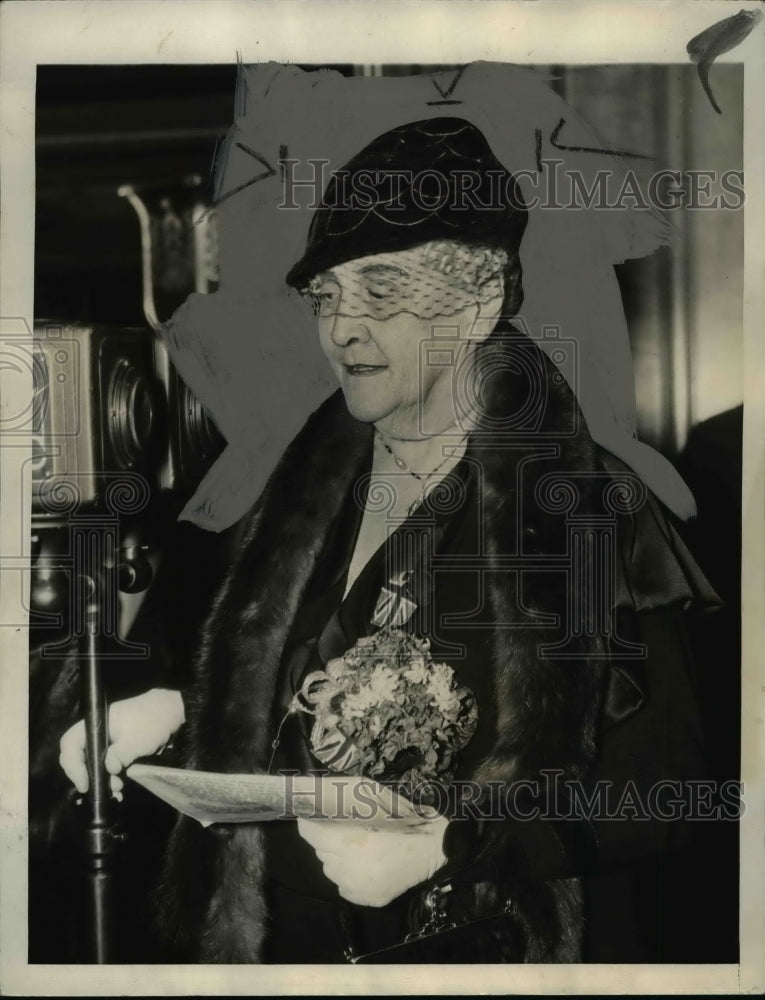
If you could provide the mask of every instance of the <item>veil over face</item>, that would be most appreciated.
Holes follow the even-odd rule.
[[[377,423],[384,421],[389,434],[414,439],[461,420],[469,407],[462,405],[459,372],[464,376],[475,346],[490,335],[500,314],[505,292],[506,252],[445,241],[433,241],[410,249],[367,256],[335,265],[311,279],[304,294],[316,315],[320,342],[324,353],[343,390],[351,414],[359,420]]]
[[[487,304],[498,297],[505,299],[505,274],[510,262],[506,251],[487,247],[475,247],[453,240],[438,240],[400,251],[376,253],[339,264],[314,276],[301,291],[315,316],[322,318],[339,316],[368,318],[382,321],[405,311],[424,320],[451,316],[469,306]]]

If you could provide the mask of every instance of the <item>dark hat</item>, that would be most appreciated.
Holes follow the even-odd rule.
[[[528,216],[516,181],[496,157],[480,130],[466,120],[455,117],[439,117],[402,125],[381,135],[350,160],[342,170],[334,172],[310,226],[305,253],[286,275],[288,285],[302,290],[314,275],[341,263],[374,254],[408,249],[431,240],[452,239],[471,244],[501,248],[516,257]]]

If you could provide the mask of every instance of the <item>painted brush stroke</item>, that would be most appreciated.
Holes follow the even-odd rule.
[[[733,49],[746,39],[756,25],[762,18],[762,10],[747,11],[742,9],[738,13],[716,23],[697,35],[688,42],[686,49],[691,60],[697,67],[698,76],[712,106],[718,114],[722,113],[711,89],[709,81],[709,73],[712,65],[717,57]]]

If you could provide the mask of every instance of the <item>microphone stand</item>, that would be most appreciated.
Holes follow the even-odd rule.
[[[82,801],[84,875],[87,885],[87,930],[84,935],[86,960],[102,965],[115,960],[114,909],[114,855],[116,847],[125,837],[118,827],[105,759],[109,743],[107,702],[103,674],[104,662],[145,656],[145,647],[121,639],[118,634],[119,592],[139,593],[151,582],[152,570],[142,545],[119,546],[119,519],[113,510],[109,513],[92,509],[68,518],[69,555],[55,562],[70,565],[70,638],[46,645],[43,651],[44,658],[59,659],[71,648],[71,639],[75,639],[80,678],[80,708],[84,720],[86,760],[90,786]],[[64,527],[60,520],[56,526],[48,522],[45,527]]]
[[[117,843],[125,839],[116,822],[105,759],[109,743],[107,702],[101,670],[105,656],[104,639],[116,635],[118,608],[118,592],[137,593],[147,588],[153,572],[141,546],[134,545],[117,549],[114,522],[97,520],[91,529],[95,532],[86,548],[84,571],[78,575],[83,627],[79,639],[80,681],[86,740],[86,756],[90,786],[85,797],[87,816],[85,844],[86,870],[89,885],[90,949],[92,960],[99,965],[114,961],[113,909],[113,856]]]
[[[86,756],[90,786],[85,797],[86,817],[85,851],[91,931],[90,951],[93,962],[103,964],[114,961],[113,908],[113,856],[117,844],[126,838],[117,827],[105,758],[109,744],[108,709],[102,674],[104,659],[115,657],[106,647],[105,640],[112,638],[127,651],[133,645],[118,638],[119,592],[136,593],[146,590],[153,572],[141,545],[118,548],[118,522],[114,518],[96,516],[79,521],[74,537],[74,558],[79,572],[77,576],[80,608],[79,651],[81,694],[86,740]]]
[[[85,797],[86,818],[85,833],[85,853],[90,923],[90,950],[92,961],[102,965],[112,960],[111,908],[112,882],[112,855],[118,835],[113,821],[109,779],[104,760],[108,746],[108,711],[101,672],[103,633],[103,567],[91,566],[77,580],[84,628],[79,637],[79,653],[81,696],[86,739],[86,756],[90,787]]]

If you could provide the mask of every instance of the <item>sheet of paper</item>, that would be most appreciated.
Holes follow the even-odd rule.
[[[189,770],[136,763],[127,768],[127,776],[180,812],[197,820],[205,827],[215,823],[246,823],[301,818],[354,822],[382,830],[421,825],[429,815],[426,810],[420,810],[397,793],[368,779],[348,776],[316,777],[305,775],[226,774]]]

